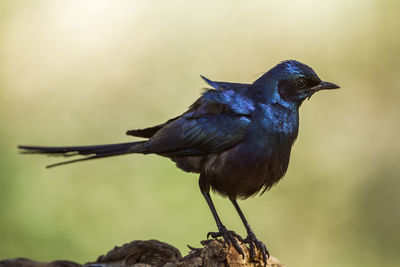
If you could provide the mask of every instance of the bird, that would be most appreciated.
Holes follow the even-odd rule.
[[[200,174],[198,182],[201,192],[208,205],[216,224],[218,231],[208,233],[206,238],[221,238],[244,257],[244,253],[239,243],[249,244],[250,258],[254,260],[256,251],[261,251],[265,266],[270,253],[264,243],[257,238],[238,204],[237,200],[264,193],[273,187],[287,172],[292,147],[298,135],[299,123],[299,108],[305,99],[309,99],[318,91],[341,88],[338,85],[321,80],[310,66],[295,60],[286,60],[280,62],[252,83],[240,83],[213,81],[205,77],[201,76],[209,86],[193,104],[183,113],[160,124],[148,128],[129,130],[125,133],[130,136],[146,138],[145,140],[114,144],[82,146],[50,147],[18,145],[22,154],[41,154],[70,157],[77,156],[81,157],[47,166],[54,167],[70,163],[127,154],[156,154],[171,159],[181,170]],[[230,200],[237,212],[248,234],[245,238],[226,228],[218,215],[209,192],[215,192]]]

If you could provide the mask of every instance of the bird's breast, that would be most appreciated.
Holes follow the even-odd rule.
[[[283,176],[287,169],[292,145],[297,135],[297,131],[298,123],[296,114],[286,114],[280,113],[273,109],[266,109],[263,117],[256,119],[251,126],[245,140],[237,145],[221,153],[209,155],[204,162],[203,168],[206,180],[214,190],[222,194],[231,198],[245,198],[255,194],[263,189],[268,189],[278,182]]]
[[[276,103],[272,103],[270,104],[260,104],[260,110],[261,118],[258,118],[263,129],[266,133],[279,134],[291,137],[292,136],[297,137],[299,121],[298,108],[289,108]]]

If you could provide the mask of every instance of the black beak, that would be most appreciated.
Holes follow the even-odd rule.
[[[310,99],[313,94],[318,91],[323,90],[327,90],[341,88],[337,85],[329,82],[322,81],[317,85],[315,86],[310,88],[308,91],[308,97],[306,98]]]
[[[312,91],[326,90],[333,89],[341,88],[337,85],[329,82],[323,81],[322,80],[319,84],[311,88]]]

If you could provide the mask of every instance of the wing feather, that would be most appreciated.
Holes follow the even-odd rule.
[[[150,153],[154,153],[172,157],[187,156],[196,156],[216,153],[227,149],[235,145],[245,139],[248,127],[251,122],[251,114],[254,109],[253,103],[247,98],[232,91],[223,91],[209,90],[202,95],[189,109],[186,113],[157,130],[146,143],[145,147]]]

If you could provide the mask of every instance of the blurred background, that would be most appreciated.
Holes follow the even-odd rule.
[[[272,254],[289,266],[398,266],[400,237],[400,145],[399,141],[400,55],[400,2],[375,0],[325,1],[134,1],[114,0],[24,1],[0,1],[0,258],[27,257],[43,261],[58,259],[88,262],[117,245],[139,239],[157,239],[173,244],[185,254],[187,244],[197,247],[208,231],[216,230],[212,216],[197,187],[197,175],[181,172],[167,159],[155,156],[133,155],[70,165],[48,170],[43,167],[60,159],[18,155],[16,144],[45,145],[84,145],[133,141],[123,133],[127,130],[157,124],[181,113],[197,98],[206,84],[200,78],[200,74],[214,80],[251,82],[283,59],[296,59],[312,66],[322,79],[339,84],[343,89],[319,93],[301,106],[299,138],[294,147],[288,172],[284,179],[268,193],[240,203],[258,237],[266,243]],[[215,196],[216,207],[227,227],[245,235],[239,218],[228,200]]]

